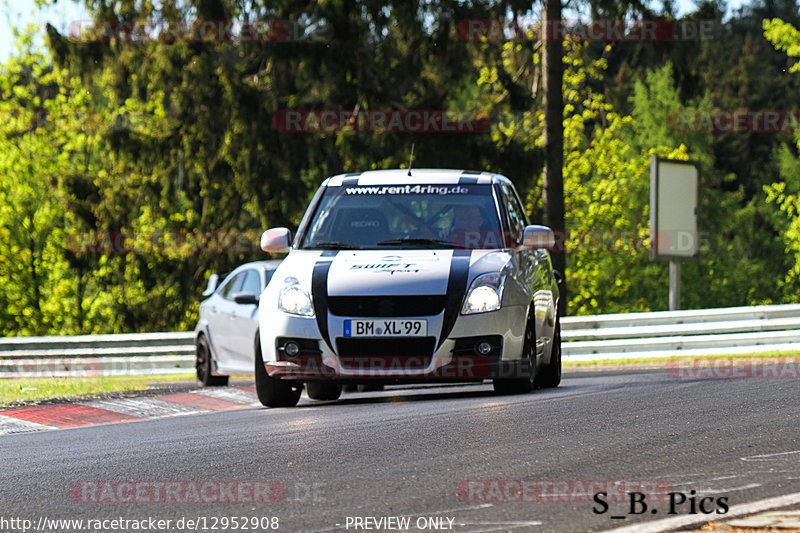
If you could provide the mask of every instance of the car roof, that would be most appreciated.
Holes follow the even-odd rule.
[[[489,184],[501,181],[511,183],[509,179],[502,175],[486,171],[480,171],[449,169],[431,169],[399,169],[379,170],[342,174],[331,177],[324,181],[322,186],[361,185],[379,185],[432,184],[454,185],[459,184]]]

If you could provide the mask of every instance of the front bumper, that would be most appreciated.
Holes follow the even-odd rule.
[[[262,315],[262,352],[268,374],[274,378],[299,381],[334,380],[344,382],[417,383],[422,382],[470,382],[499,377],[514,377],[526,375],[527,362],[521,362],[522,347],[527,309],[521,306],[508,306],[496,311],[474,315],[458,316],[447,338],[441,340],[442,315],[430,317],[391,317],[395,319],[427,319],[430,337],[394,338],[343,337],[343,323],[348,317],[328,315],[330,339],[323,339],[314,318],[297,317],[277,312]],[[290,358],[283,349],[284,344],[293,339],[303,346],[300,354]],[[485,339],[492,347],[489,353],[480,353],[476,346]],[[379,321],[386,317],[374,317]]]

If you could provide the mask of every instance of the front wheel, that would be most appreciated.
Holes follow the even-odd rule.
[[[550,362],[537,377],[535,385],[539,388],[555,388],[560,384],[561,378],[562,357],[560,327],[560,321],[557,317],[553,338],[551,352]]]
[[[535,322],[533,314],[529,313],[526,326],[520,370],[526,366],[526,376],[515,378],[497,378],[493,379],[493,388],[495,393],[503,395],[508,394],[522,394],[530,392],[534,389],[534,384],[536,380],[535,336]]]
[[[306,390],[310,399],[317,400],[335,400],[339,398],[342,392],[342,387],[340,384],[333,382],[308,382],[306,385]]]
[[[212,375],[212,367],[211,354],[207,339],[202,334],[198,339],[196,346],[196,359],[195,363],[196,371],[196,375],[199,383],[203,386],[224,386],[228,384],[229,376],[220,376]]]
[[[269,407],[293,407],[298,403],[302,390],[302,385],[284,381],[269,376],[265,368],[260,344],[260,340],[257,336],[255,344],[255,380],[257,396],[262,405]]]

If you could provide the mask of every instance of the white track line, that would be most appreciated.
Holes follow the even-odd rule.
[[[677,528],[713,521],[717,522],[740,516],[748,515],[776,508],[800,504],[800,492],[790,494],[738,505],[730,507],[729,512],[723,515],[686,515],[673,517],[650,522],[638,523],[605,531],[604,533],[659,533],[673,530]]]
[[[744,461],[765,461],[770,460],[777,457],[795,454],[800,454],[800,450],[796,451],[791,451],[760,455],[751,456],[739,458]]]

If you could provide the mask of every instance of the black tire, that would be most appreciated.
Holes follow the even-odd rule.
[[[266,407],[293,407],[298,403],[302,390],[302,384],[284,381],[269,376],[265,368],[261,350],[259,337],[257,335],[255,343],[255,378],[256,390],[259,401]]]
[[[333,382],[310,382],[306,384],[306,391],[310,399],[317,400],[335,400],[339,398],[342,392],[342,387],[339,383]]]
[[[562,365],[561,348],[560,321],[557,317],[554,331],[552,351],[550,363],[537,375],[536,384],[537,388],[555,388],[560,384],[561,378],[561,369]]]
[[[522,360],[522,364],[527,366],[527,376],[519,378],[497,378],[493,379],[493,388],[496,394],[506,395],[507,394],[522,394],[530,392],[534,389],[534,385],[536,380],[535,339],[535,322],[532,310],[528,315],[523,346]]]
[[[196,358],[195,365],[198,382],[203,386],[226,386],[229,381],[229,376],[212,375],[212,365],[210,348],[204,335],[200,335],[196,344]]]

